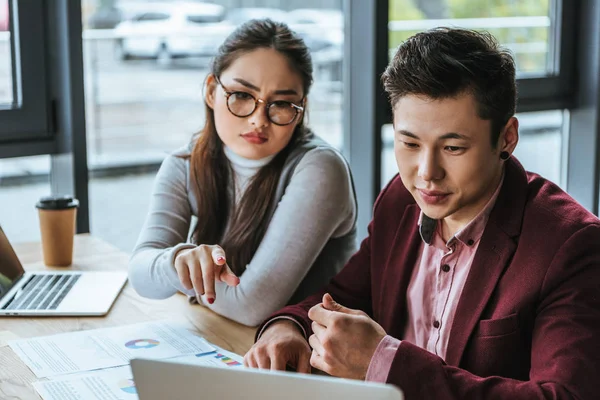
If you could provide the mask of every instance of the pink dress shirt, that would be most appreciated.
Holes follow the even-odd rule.
[[[407,294],[408,322],[404,332],[403,339],[445,359],[451,327],[459,300],[482,235],[502,185],[502,179],[495,192],[482,211],[470,222],[446,243],[441,236],[441,224],[421,213],[419,220],[419,230],[423,241],[418,258],[409,283]],[[366,381],[385,382],[395,355],[401,341],[388,335],[379,344],[371,360],[366,377]]]

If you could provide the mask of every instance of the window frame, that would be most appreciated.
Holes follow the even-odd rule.
[[[43,1],[28,2],[20,2],[16,0],[9,0],[9,23],[11,35],[11,48],[13,91],[17,98],[13,98],[13,105],[0,105],[0,144],[14,144],[26,142],[37,139],[50,139],[52,135],[50,115],[48,105],[47,77],[42,71],[46,71],[46,59],[44,51],[45,39],[45,25]],[[49,151],[53,149],[52,141],[45,142],[29,148],[31,152]]]
[[[23,95],[22,108],[0,110],[0,158],[31,156],[47,154],[51,156],[50,182],[52,194],[59,195],[70,194],[78,198],[80,206],[77,215],[77,233],[89,232],[88,178],[82,43],[81,0],[46,0],[26,1],[10,0],[14,6],[19,2],[19,8],[11,7],[11,15],[17,17],[20,35],[19,42]]]
[[[379,79],[389,60],[389,30],[389,0],[370,2],[344,0],[346,41],[345,46],[344,88],[345,97],[344,110],[345,154],[349,159],[354,175],[358,198],[359,210],[358,227],[360,240],[366,236],[374,202],[381,189],[382,129],[384,125],[392,123],[392,114]],[[576,37],[589,35],[573,22],[585,15],[575,2],[563,0],[551,0],[550,7],[556,28],[552,30],[551,49],[557,55],[555,73],[547,76],[522,76],[517,79],[518,93],[517,112],[523,112],[574,108],[578,89],[575,83],[576,68],[580,67],[576,60]],[[592,183],[596,193],[598,188],[597,178],[588,172],[584,181]],[[590,194],[586,192],[586,207],[596,213],[598,205],[591,205]],[[590,162],[597,166],[598,150]],[[597,141],[585,141],[595,149]],[[570,157],[566,164],[569,171],[573,161]],[[366,27],[373,27],[371,31],[365,32]],[[574,188],[567,180],[567,188]],[[590,4],[588,12],[595,10]],[[373,79],[361,79],[371,75]]]

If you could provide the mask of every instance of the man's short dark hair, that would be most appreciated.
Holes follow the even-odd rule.
[[[435,99],[451,98],[464,93],[472,93],[478,105],[478,114],[480,118],[491,121],[491,134],[492,146],[495,147],[502,128],[515,113],[516,103],[516,88],[514,59],[508,50],[502,48],[491,34],[464,29],[444,28],[437,28],[413,35],[400,45],[396,53],[382,76],[382,81],[386,92],[390,98],[393,107],[400,98],[409,95],[422,95]]]

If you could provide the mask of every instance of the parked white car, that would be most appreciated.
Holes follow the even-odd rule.
[[[150,57],[155,58],[161,62],[168,62],[175,57],[203,56],[212,55],[204,53],[202,44],[206,33],[203,25],[211,25],[224,19],[225,7],[210,3],[181,3],[147,3],[145,11],[137,14],[132,18],[120,23],[115,27],[114,32],[116,38],[115,51],[118,58],[124,60],[134,57]]]
[[[343,11],[336,9],[310,9],[309,8],[292,10],[288,12],[287,21],[291,29],[295,31],[304,40],[311,52],[315,74],[315,79],[321,81],[341,82],[342,76],[342,68],[344,41],[344,24]]]
[[[342,11],[337,9],[310,9],[297,9],[289,11],[287,15],[287,22],[291,28],[299,34],[304,39],[311,51],[316,52],[328,47],[343,47],[344,35],[344,23]]]
[[[233,8],[227,12],[224,19],[220,22],[212,24],[207,24],[202,27],[204,34],[197,38],[197,44],[203,53],[212,56],[216,55],[219,47],[228,36],[237,28],[244,23],[252,19],[258,19],[269,18],[275,21],[287,22],[287,12],[275,8],[245,7],[243,8]]]

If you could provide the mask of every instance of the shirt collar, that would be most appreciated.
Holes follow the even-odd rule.
[[[504,180],[504,173],[494,193],[485,206],[469,223],[456,233],[448,242],[455,238],[465,244],[471,246],[479,240],[482,236],[490,214],[495,204]],[[425,243],[429,245],[433,243],[438,227],[439,220],[430,218],[421,211],[419,217],[418,223],[420,236]]]

